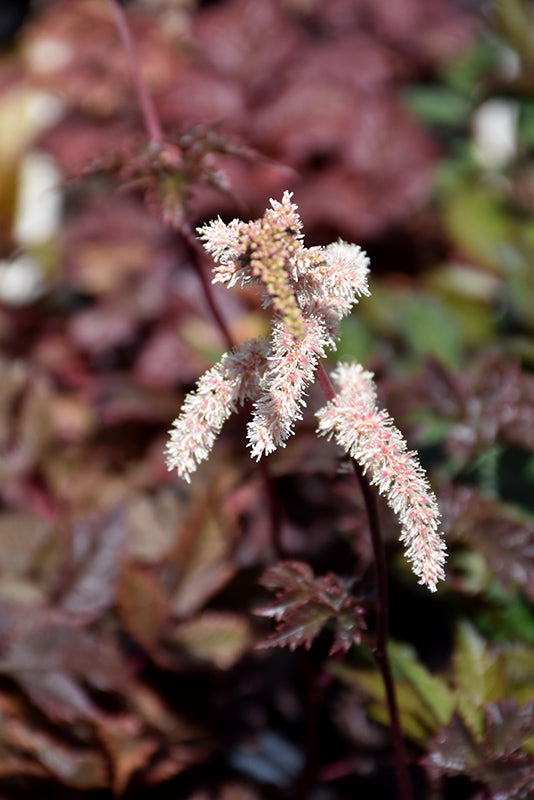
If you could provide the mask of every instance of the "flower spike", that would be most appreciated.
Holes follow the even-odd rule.
[[[306,248],[302,241],[302,224],[291,194],[286,191],[280,202],[274,200],[261,219],[247,223],[236,219],[226,225],[219,218],[199,229],[200,239],[216,262],[213,281],[228,285],[260,285],[265,306],[272,309],[273,325],[269,340],[248,342],[226,355],[198,381],[196,392],[186,396],[180,416],[174,421],[166,451],[168,469],[175,468],[186,482],[202,460],[206,459],[227,417],[247,400],[253,403],[253,414],[248,426],[248,441],[252,457],[257,459],[284,445],[305,405],[304,393],[313,380],[319,359],[336,346],[341,318],[348,314],[361,295],[368,295],[368,257],[358,246],[339,241],[326,247]],[[444,578],[445,545],[438,532],[440,516],[435,498],[415,454],[408,451],[406,443],[386,412],[378,410],[373,376],[358,365],[340,364],[333,375],[339,393],[318,412],[318,434],[333,439],[357,460],[400,519],[407,557],[420,581],[434,591],[438,580]]]

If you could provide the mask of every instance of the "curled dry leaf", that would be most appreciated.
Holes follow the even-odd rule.
[[[18,756],[16,762],[9,756],[6,765],[0,768],[0,772],[5,777],[16,776],[22,779],[32,776],[56,779],[59,783],[72,789],[85,791],[105,788],[108,783],[106,760],[102,752],[90,747],[74,748],[61,742],[48,731],[39,730],[33,725],[29,725],[19,719],[12,717],[3,721],[1,736],[5,747]],[[14,767],[18,761],[19,775]]]
[[[123,713],[117,717],[108,717],[97,726],[97,732],[111,762],[112,772],[112,790],[115,795],[120,796],[125,790],[131,778],[136,771],[146,767],[154,753],[158,750],[159,745],[158,738],[148,733],[143,727],[140,719],[132,714]]]
[[[87,691],[86,685],[102,691],[118,690],[123,685],[126,667],[112,641],[104,636],[97,636],[66,615],[58,611],[36,608],[18,607],[2,604],[0,611],[3,625],[8,632],[0,661],[0,672],[10,677],[20,685],[31,700],[50,718],[70,722],[81,719],[91,721],[99,717],[100,711]]]

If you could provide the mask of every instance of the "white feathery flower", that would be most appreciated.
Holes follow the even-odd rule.
[[[437,502],[415,453],[409,452],[405,440],[386,412],[377,410],[373,376],[359,365],[341,364],[332,376],[339,390],[335,398],[316,414],[319,420],[318,433],[333,439],[360,464],[380,493],[386,496],[388,503],[398,516],[402,529],[400,538],[406,545],[406,555],[414,572],[430,590],[434,591],[438,580],[444,578],[445,545],[438,531],[440,518]]]
[[[188,482],[200,462],[207,459],[215,441],[226,419],[241,405],[248,399],[257,399],[261,375],[266,365],[266,344],[254,340],[249,342],[240,350],[224,355],[219,363],[202,376],[198,381],[196,391],[187,395],[178,418],[174,421],[166,448],[166,462],[169,470],[175,468],[179,476]]]
[[[274,323],[270,339],[246,344],[228,354],[198,382],[196,393],[189,394],[173,427],[167,449],[167,464],[188,481],[199,462],[206,458],[226,418],[247,399],[255,405],[248,429],[248,440],[252,457],[257,459],[284,445],[305,405],[304,394],[313,377],[318,362],[328,348],[335,348],[340,322],[362,295],[368,295],[369,258],[358,246],[339,241],[326,247],[305,248],[302,242],[302,224],[291,194],[285,191],[281,202],[274,200],[261,219],[246,223],[237,219],[225,225],[220,218],[198,229],[204,246],[217,262],[213,280],[230,286],[260,284],[266,306],[271,306]],[[338,395],[318,412],[318,434],[335,439],[362,467],[400,519],[407,557],[420,581],[435,591],[437,581],[444,577],[445,545],[438,532],[440,516],[435,498],[415,454],[408,451],[405,441],[385,411],[377,410],[374,377],[358,365],[340,364],[333,376],[338,388]]]
[[[358,396],[362,402],[366,401],[371,405],[375,405],[377,397],[377,391],[373,373],[365,370],[362,366],[358,364],[339,362],[336,367],[331,376],[335,381],[336,385],[341,386],[344,394],[348,396]]]
[[[354,304],[358,303],[360,295],[370,295],[368,286],[369,260],[366,254],[360,247],[346,243],[341,240],[324,248],[310,248],[298,266],[296,271],[301,275],[295,291],[304,313],[320,316],[324,321],[332,339],[333,347],[338,337],[340,320],[350,312]]]
[[[324,250],[326,265],[324,280],[323,284],[325,292],[347,299],[351,304],[356,302],[360,295],[371,295],[368,286],[369,260],[368,255],[358,246],[340,240],[327,246]]]
[[[212,283],[220,282],[226,284],[230,287],[234,285],[239,281],[245,279],[242,261],[245,251],[242,239],[246,224],[240,220],[235,219],[226,225],[220,217],[196,229],[206,251],[211,254],[216,263]]]
[[[236,259],[239,253],[240,237],[239,239],[240,230],[243,225],[242,221],[235,219],[228,223],[224,223],[220,217],[196,229],[204,243],[204,247],[213,257],[216,261],[225,263]]]
[[[210,370],[197,382],[197,392],[188,394],[182,407],[180,415],[173,423],[166,449],[166,461],[169,469],[176,468],[179,476],[189,482],[191,473],[195,471],[199,463],[207,458],[224,422],[236,408],[237,379],[225,376],[220,363]]]
[[[297,205],[290,201],[294,193],[285,190],[281,202],[270,198],[271,209],[267,209],[265,217],[274,219],[279,226],[292,232],[292,234],[298,238],[302,238],[302,222],[299,215]]]
[[[262,455],[272,453],[278,446],[285,446],[285,441],[292,433],[294,421],[302,418],[301,409],[306,405],[303,395],[306,387],[311,383],[319,358],[325,356],[325,347],[329,344],[322,322],[306,319],[304,336],[296,340],[283,323],[278,323],[274,328],[272,349],[269,359],[269,366],[262,383],[262,392],[255,406],[253,417],[248,426],[248,438],[252,457],[258,460]]]

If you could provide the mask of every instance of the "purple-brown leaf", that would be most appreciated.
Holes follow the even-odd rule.
[[[263,648],[274,646],[288,646],[292,651],[301,644],[309,649],[325,624],[331,621],[334,629],[334,640],[330,649],[331,653],[348,651],[352,644],[358,644],[361,639],[361,633],[365,626],[363,607],[351,596],[342,579],[332,573],[316,578],[308,564],[301,562],[287,561],[280,562],[267,570],[262,577],[261,582],[265,587],[275,592],[275,599],[270,603],[256,610],[257,615],[274,618],[278,623],[274,632],[257,646]]]
[[[485,706],[485,736],[480,742],[459,714],[455,714],[448,725],[442,728],[434,740],[423,762],[432,780],[437,781],[443,776],[467,775],[472,779],[485,784],[493,800],[528,800],[534,791],[534,758],[521,748],[530,737],[534,728],[534,703],[530,702],[521,707],[515,700],[503,701]]]
[[[508,589],[518,584],[530,599],[534,599],[534,522],[512,506],[495,499],[487,497],[475,489],[466,486],[453,488],[449,491],[443,492],[440,498],[443,515],[448,524],[448,540],[466,545],[482,555],[488,566]]]

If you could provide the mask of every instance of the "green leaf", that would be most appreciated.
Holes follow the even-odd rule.
[[[449,722],[454,709],[455,702],[453,694],[442,679],[432,675],[418,661],[411,649],[403,645],[391,643],[388,649],[394,674],[396,693],[402,728],[406,736],[414,741],[422,743],[441,726]],[[334,662],[329,665],[329,671],[344,683],[366,693],[372,700],[369,707],[369,712],[374,719],[386,725],[390,723],[382,677],[377,669],[356,669]]]
[[[527,642],[534,645],[534,617],[532,606],[519,594],[513,596],[503,590],[500,586],[493,582],[490,587],[491,592],[486,591],[491,602],[483,609],[477,612],[474,619],[478,628],[486,635],[495,641],[504,640],[508,641],[513,640]]]
[[[487,75],[492,73],[502,57],[502,46],[494,39],[487,37],[480,37],[471,49],[461,56],[454,58],[444,71],[443,78],[447,85],[461,92],[471,95],[475,92]]]
[[[525,703],[531,700],[534,696],[534,648],[527,645],[513,645],[508,642],[503,648],[500,653],[500,658],[505,672],[508,685],[507,695],[515,698],[521,703]]]
[[[414,353],[420,356],[431,356],[449,365],[458,365],[460,361],[462,346],[461,332],[456,320],[439,299],[425,293],[413,292],[399,299],[398,309],[399,327],[404,337]]]
[[[453,657],[453,667],[458,709],[477,739],[481,739],[484,734],[484,704],[506,697],[506,688],[500,663],[488,649],[484,640],[468,622],[464,621],[458,627],[456,635],[456,645]]]
[[[452,126],[463,126],[471,108],[471,102],[455,90],[445,86],[435,85],[411,85],[404,94],[408,104],[414,113],[424,122],[429,125]]]
[[[358,313],[358,308],[356,312],[343,320],[341,326],[341,333],[337,348],[336,357],[337,361],[354,360],[363,363],[367,360],[374,347],[374,338],[369,328]]]
[[[443,211],[443,218],[453,241],[471,257],[481,264],[492,268],[502,273],[507,258],[506,249],[513,238],[513,226],[510,218],[503,209],[497,197],[492,197],[488,187],[465,181],[450,191],[444,200]]]
[[[432,675],[418,660],[413,650],[407,646],[391,642],[388,648],[395,678],[401,677],[408,682],[424,707],[431,712],[437,723],[445,724],[450,720],[455,704],[454,695],[442,678]]]
[[[462,331],[458,324],[458,315],[450,313],[445,303],[428,292],[421,292],[414,287],[407,291],[392,287],[382,283],[375,286],[373,292],[375,303],[365,307],[365,318],[370,328],[380,334],[401,337],[411,352],[419,358],[423,356],[431,356],[453,366],[459,365],[462,347]]]
[[[496,321],[494,307],[494,299],[502,290],[502,280],[499,276],[466,264],[446,262],[431,271],[425,281],[426,288],[438,296],[461,334],[463,344],[485,345],[494,334],[496,327]]]
[[[530,4],[520,0],[498,0],[495,4],[495,23],[500,35],[504,38],[508,46],[518,53],[527,65],[532,65],[533,61],[534,34],[533,29],[533,16]]]
[[[222,611],[206,611],[196,617],[193,617],[178,625],[169,639],[184,648],[195,657],[211,662],[220,669],[229,669],[240,659],[251,644],[251,633],[250,626],[245,618],[235,613]]]
[[[355,669],[336,662],[331,662],[328,666],[330,672],[345,684],[365,693],[371,700],[368,707],[368,713],[373,719],[387,727],[390,723],[383,681],[382,677],[377,669]],[[437,727],[435,718],[422,706],[419,698],[407,681],[396,682],[396,693],[402,728],[406,736],[413,741],[424,743]]]

